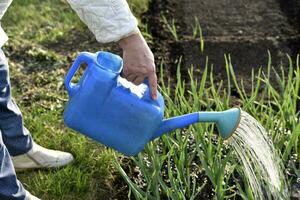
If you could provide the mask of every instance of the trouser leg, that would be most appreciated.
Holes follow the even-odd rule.
[[[17,179],[13,164],[11,160],[10,155],[4,144],[2,139],[1,132],[0,133],[0,199],[3,200],[24,200],[25,198],[25,191],[22,185]]]
[[[2,50],[0,50],[0,128],[2,135],[3,141],[10,154],[10,155],[14,156],[26,153],[32,148],[32,139],[30,134],[28,130],[24,127],[23,122],[22,115],[18,107],[13,100],[11,96],[11,89],[9,75],[9,68],[8,63],[4,54]]]

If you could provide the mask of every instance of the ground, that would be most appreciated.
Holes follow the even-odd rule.
[[[195,134],[196,142],[201,147],[195,151],[190,147],[194,145],[193,132],[207,133],[211,126],[198,126],[185,130],[184,134],[178,131],[170,137],[165,137],[149,145],[145,152],[134,158],[127,158],[66,128],[62,120],[63,108],[68,99],[63,83],[63,79],[73,60],[80,51],[90,51],[107,50],[121,54],[119,47],[115,44],[102,45],[98,43],[64,0],[25,0],[19,1],[15,0],[2,22],[11,39],[3,49],[9,59],[14,96],[24,115],[25,123],[37,142],[47,147],[69,151],[74,154],[76,161],[70,166],[61,170],[38,171],[18,173],[18,177],[29,191],[43,199],[94,199],[126,199],[130,193],[132,200],[137,192],[127,178],[149,193],[148,197],[161,194],[161,199],[166,199],[167,194],[187,198],[193,195],[193,183],[199,191],[197,199],[220,198],[242,198],[238,194],[247,187],[242,182],[242,175],[236,170],[232,176],[229,172],[233,171],[236,161],[230,156],[229,164],[225,165],[223,159],[228,150],[224,150],[220,140],[211,135]],[[278,150],[283,154],[288,176],[296,196],[299,191],[299,143],[297,139],[299,128],[295,119],[299,118],[299,83],[296,68],[295,58],[299,51],[299,1],[259,0],[246,1],[152,0],[147,11],[146,0],[130,0],[130,4],[140,21],[140,26],[156,57],[158,75],[163,74],[159,82],[167,103],[166,116],[171,116],[199,110],[222,110],[234,105],[241,106],[260,120],[266,128],[274,132],[272,136]],[[263,76],[250,76],[252,67],[257,70],[261,66],[266,70],[269,60],[268,49],[271,53],[273,65],[277,70],[281,59],[285,70],[289,70],[288,65],[292,66],[292,73],[283,80],[275,76],[269,77],[280,81],[278,90],[273,90],[270,84],[260,84],[258,93],[252,89],[251,77],[255,82],[266,81]],[[230,53],[233,68],[236,73],[237,79],[244,78],[244,86],[239,90],[233,82],[228,84],[227,72],[229,65],[225,65],[224,53],[228,61]],[[162,156],[150,153],[161,147],[166,154]],[[114,162],[121,164],[128,177],[126,177]],[[194,64],[193,79],[189,79],[191,72],[190,64]],[[147,168],[150,160],[159,168]],[[225,166],[227,174],[223,180],[217,173],[224,173]],[[286,52],[292,57],[293,64],[287,61]],[[166,185],[156,181],[153,177],[164,181]],[[207,72],[205,70],[206,55],[208,59]],[[279,132],[277,124],[285,131]],[[179,74],[177,70],[182,56]],[[215,70],[210,74],[211,64]],[[236,183],[240,184],[241,190],[237,188]],[[165,165],[160,167],[158,160]],[[249,92],[245,95],[243,89]]]
[[[261,66],[265,70],[268,65],[269,51],[272,58],[272,66],[276,69],[280,69],[281,63],[289,63],[286,54],[289,54],[294,61],[299,51],[300,44],[299,13],[299,1],[262,0],[244,1],[233,2],[229,1],[182,0],[176,1],[169,0],[165,1],[160,0],[156,0],[150,5],[154,6],[150,9],[149,26],[152,34],[155,38],[160,40],[159,44],[163,44],[163,48],[158,49],[158,51],[163,51],[161,57],[165,60],[172,60],[173,62],[181,56],[183,57],[184,66],[188,67],[192,64],[200,70],[205,66],[207,56],[209,60],[209,65],[213,65],[215,74],[220,79],[226,79],[224,54],[230,54],[232,63],[238,77],[243,79],[247,82],[252,69],[258,70]],[[177,33],[180,37],[176,41],[161,18],[161,16],[167,16],[169,25],[174,18]],[[200,25],[202,30],[202,37],[199,34],[195,35],[197,21]],[[204,52],[200,53],[200,44],[202,38],[204,40]],[[172,65],[170,71],[176,72],[176,67]],[[186,74],[187,70],[183,68],[181,73]],[[170,33],[168,34],[161,30],[165,30]],[[158,24],[162,28],[156,28]]]

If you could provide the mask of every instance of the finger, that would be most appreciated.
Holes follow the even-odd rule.
[[[130,74],[129,75],[128,70],[124,69],[126,68],[124,67],[121,73],[121,75],[123,78],[127,78]]]
[[[149,81],[150,88],[151,92],[151,96],[153,100],[156,100],[157,98],[157,77],[155,73],[152,74],[152,75],[148,77]]]
[[[145,78],[146,77],[139,75],[141,76],[137,76],[134,80],[133,83],[136,85],[140,85],[142,82],[143,84],[143,82]]]
[[[121,77],[126,78],[126,76],[128,76],[124,71],[124,69],[121,73]]]
[[[126,77],[125,77],[128,81],[132,82],[136,79],[137,75],[135,74],[131,74],[129,75]]]

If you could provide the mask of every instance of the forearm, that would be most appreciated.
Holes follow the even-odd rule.
[[[128,49],[130,47],[135,47],[141,45],[143,43],[144,45],[147,44],[147,43],[139,30],[138,30],[132,34],[128,35],[130,36],[125,36],[125,37],[118,41],[118,43],[123,50],[126,49]]]

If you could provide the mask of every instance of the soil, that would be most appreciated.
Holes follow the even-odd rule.
[[[205,65],[207,56],[209,60],[209,67],[213,66],[215,76],[218,81],[227,79],[225,65],[224,54],[230,54],[232,64],[238,79],[242,78],[248,86],[252,68],[256,70],[261,67],[266,71],[268,64],[268,50],[272,58],[272,67],[278,70],[282,64],[286,70],[288,61],[286,54],[289,54],[294,61],[296,56],[300,51],[300,3],[296,0],[290,0],[286,1],[280,0],[242,0],[238,1],[226,0],[152,0],[150,10],[146,17],[148,20],[148,24],[154,39],[154,50],[158,63],[163,59],[166,64],[165,68],[169,76],[174,77],[177,67],[174,62],[182,55],[183,63],[181,69],[183,76],[187,76],[187,69],[193,64],[200,72],[199,76]],[[192,34],[195,17],[197,17],[201,25],[204,41],[204,53],[201,53],[199,47],[199,40],[193,39]],[[179,37],[179,41],[175,41],[162,20],[163,14],[170,21],[175,18]],[[274,74],[272,80],[275,81]]]
[[[57,40],[50,42],[44,43],[43,46],[56,52],[60,54],[61,55],[69,56],[71,51],[72,52],[79,52],[86,51],[95,52],[99,51],[100,46],[102,51],[110,51],[119,54],[121,53],[121,49],[119,48],[118,44],[114,43],[106,44],[99,44],[95,38],[95,37],[87,28],[80,30],[80,31],[75,28],[67,32],[68,37],[62,37]]]

